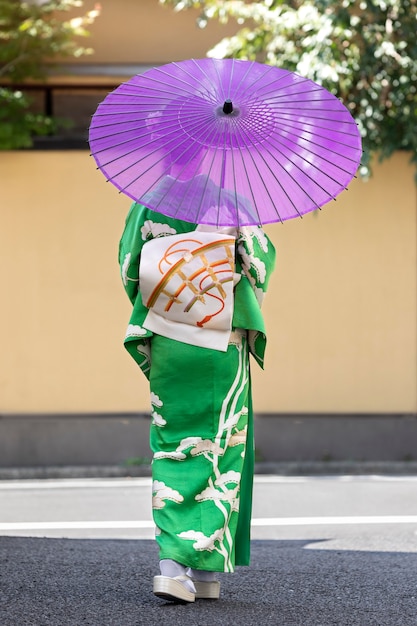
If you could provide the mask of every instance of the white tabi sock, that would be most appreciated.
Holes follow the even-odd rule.
[[[173,560],[169,559],[164,559],[159,562],[161,574],[168,577],[173,578],[178,576],[187,575],[187,568],[183,565]],[[188,590],[194,593],[196,592],[194,584],[191,580],[186,580],[184,581],[180,581]]]
[[[188,568],[187,573],[193,580],[201,582],[212,582],[217,580],[216,573],[212,571],[200,570]]]

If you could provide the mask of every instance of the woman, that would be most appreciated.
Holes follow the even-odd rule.
[[[160,552],[161,575],[154,578],[154,594],[168,599],[192,602],[197,598],[218,598],[220,586],[214,572],[233,572],[235,565],[249,565],[250,547],[250,528],[254,463],[253,419],[249,362],[249,352],[262,368],[266,343],[265,330],[260,307],[275,260],[275,249],[261,228],[221,229],[193,224],[164,216],[136,203],[131,208],[120,244],[119,256],[123,284],[133,306],[132,314],[125,339],[125,346],[150,382],[152,417],[150,437],[152,453],[153,513]]]

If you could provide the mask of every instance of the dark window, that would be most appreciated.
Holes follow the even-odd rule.
[[[98,105],[116,85],[101,86],[89,85],[84,84],[79,86],[75,85],[62,86],[49,83],[48,85],[35,87],[24,85],[18,86],[31,100],[30,108],[33,112],[46,114],[55,118],[60,122],[56,135],[52,137],[42,137],[36,138],[35,147],[88,148],[88,129],[93,115]]]
[[[86,65],[72,66],[66,65],[64,71],[60,71],[55,79],[53,72],[46,83],[12,85],[14,89],[18,89],[25,93],[31,100],[31,108],[33,112],[43,113],[63,121],[56,134],[52,136],[36,138],[34,148],[47,149],[88,149],[88,131],[92,116],[98,105],[110,91],[114,90],[118,85],[136,74],[141,73],[150,67],[129,65],[121,66],[94,66]],[[58,77],[65,75],[65,81]]]

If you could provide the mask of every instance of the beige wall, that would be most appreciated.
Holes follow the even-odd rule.
[[[397,154],[392,160],[376,166],[374,176],[367,184],[356,180],[344,194],[317,214],[267,229],[278,249],[278,264],[264,308],[270,335],[265,373],[253,368],[257,411],[356,412],[417,412],[417,312],[416,189],[407,154]],[[0,412],[142,411],[148,409],[148,385],[121,345],[129,314],[129,303],[118,278],[117,247],[129,201],[105,181],[86,152],[64,152],[0,152],[1,217],[0,244],[0,283],[3,290],[0,311]],[[79,63],[150,64],[203,56],[208,48],[237,27],[211,24],[203,31],[195,26],[196,11],[177,14],[153,0],[102,0],[102,15],[92,27],[91,43],[97,54],[80,59]],[[87,10],[95,5],[88,0],[83,4]]]
[[[236,22],[232,21],[224,26],[211,21],[204,30],[197,27],[196,20],[200,11],[193,10],[177,13],[170,7],[160,5],[157,0],[101,0],[102,9],[101,15],[89,29],[92,37],[86,44],[92,46],[95,52],[93,56],[79,58],[80,63],[134,63],[161,63],[205,56],[208,49],[222,38],[234,33],[237,29]],[[84,0],[84,6],[86,10],[94,8],[95,0]],[[78,9],[74,14],[80,14]],[[86,45],[85,39],[82,45]]]
[[[368,182],[354,181],[349,190],[318,213],[280,225],[266,227],[278,250],[278,264],[265,305],[269,337],[266,372],[262,373],[253,366],[256,411],[357,412],[416,412],[417,348],[416,325],[417,313],[416,190],[407,154],[397,154],[393,159],[375,167],[374,177]],[[131,308],[118,276],[117,247],[129,201],[104,180],[86,151],[61,152],[0,152],[1,215],[0,246],[0,283],[2,287],[2,305],[0,309],[0,412],[142,411],[148,409],[148,391],[145,379],[123,348],[122,341]]]
[[[355,179],[347,191],[317,214],[268,229],[278,247],[279,260],[266,310],[267,320],[271,335],[267,377],[256,379],[259,392],[258,406],[267,410],[276,405],[280,411],[417,412],[417,265],[416,242],[417,192],[413,177],[414,173],[406,154],[397,154],[393,160],[375,166],[373,178],[367,183]],[[267,391],[268,386],[274,384],[275,378],[276,400]]]

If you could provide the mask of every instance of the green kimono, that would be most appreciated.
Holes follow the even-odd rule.
[[[236,232],[232,317],[225,351],[193,344],[193,330],[185,343],[146,329],[148,309],[143,302],[140,290],[140,263],[145,244],[154,239],[190,233],[197,239],[200,227],[156,213],[138,204],[133,204],[128,215],[119,251],[122,280],[133,307],[124,345],[150,381],[152,416],[150,439],[153,455],[152,469],[153,485],[153,512],[161,559],[172,559],[195,569],[231,572],[235,566],[249,564],[250,542],[250,528],[254,463],[253,418],[250,381],[249,354],[263,367],[266,338],[260,306],[275,260],[275,250],[262,229],[257,227],[244,227]],[[204,256],[204,268],[212,275],[212,266]],[[202,289],[196,296],[196,300],[204,300],[207,292]],[[181,300],[178,290],[168,306]],[[211,293],[222,290],[219,279]],[[210,328],[205,334],[210,339]],[[222,269],[224,279],[227,271]]]

